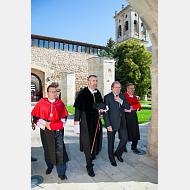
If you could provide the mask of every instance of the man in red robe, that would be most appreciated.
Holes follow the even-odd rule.
[[[49,85],[47,89],[47,92],[48,98],[44,98],[40,99],[40,100],[33,109],[31,115],[33,115],[33,121],[39,128],[40,126],[40,131],[42,143],[44,150],[45,161],[47,166],[46,174],[50,174],[52,171],[54,165],[56,165],[58,176],[61,180],[67,179],[66,174],[65,176],[66,168],[66,163],[69,159],[67,154],[64,142],[64,126],[65,126],[68,113],[63,102],[60,99],[56,98],[56,92],[57,94],[56,87],[53,85]]]
[[[140,136],[139,129],[137,113],[136,112],[140,110],[141,110],[141,104],[139,103],[137,98],[135,94],[134,96],[134,91],[135,89],[133,84],[128,84],[127,87],[127,92],[123,94],[125,94],[126,98],[129,103],[131,107],[131,109],[129,110],[125,110],[126,119],[127,125],[128,137],[128,141],[132,141],[131,149],[132,149],[134,153],[139,154],[137,153],[141,153],[137,148],[138,140],[140,140]],[[126,147],[124,151],[127,152],[127,151]]]

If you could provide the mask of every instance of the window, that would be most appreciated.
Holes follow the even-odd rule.
[[[73,45],[73,51],[77,52],[77,45]]]
[[[94,54],[98,54],[98,49],[96,48],[94,48]]]
[[[95,48],[91,47],[91,54],[94,54],[94,49]]]
[[[44,46],[45,48],[49,48],[49,41],[45,41],[45,45]]]
[[[89,47],[86,47],[86,53],[90,54],[89,53]]]
[[[32,47],[32,43],[33,39],[31,37],[31,45]]]
[[[38,47],[38,39],[34,39],[34,46]]]
[[[59,49],[59,42],[55,42],[55,49]]]
[[[50,48],[54,49],[54,41],[50,41]]]
[[[69,51],[73,51],[73,44],[69,44]]]
[[[121,24],[118,29],[118,37],[122,36],[121,35]]]
[[[129,30],[128,29],[128,21],[126,21],[125,26],[125,31]]]
[[[39,40],[39,47],[44,47],[44,40]]]
[[[63,43],[60,43],[60,49],[63,50]]]
[[[81,52],[85,53],[85,46],[81,46],[82,51]]]
[[[138,24],[136,20],[134,20],[134,32],[138,33],[137,32]]]
[[[68,50],[69,46],[68,48],[69,44],[65,43],[65,50]]]

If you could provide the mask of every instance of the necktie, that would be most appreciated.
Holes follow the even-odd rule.
[[[119,107],[120,109],[120,103],[118,101]],[[116,95],[116,97],[119,97],[119,95]]]

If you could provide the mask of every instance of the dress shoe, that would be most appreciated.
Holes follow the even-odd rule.
[[[67,179],[66,175],[58,175],[58,177],[62,180]]]
[[[46,174],[50,174],[51,173],[53,168],[47,168],[46,173]]]
[[[94,170],[93,172],[93,167],[89,167],[91,168],[87,168],[88,175],[91,177],[94,177],[95,175]]]
[[[124,161],[122,157],[121,156],[117,156],[114,152],[114,154],[120,162],[123,162]]]
[[[124,149],[124,152],[128,152],[126,146]]]
[[[116,167],[117,165],[116,161],[113,159],[111,160],[110,161],[111,165]]]
[[[141,153],[137,148],[133,149],[132,149],[134,153],[138,154]]]

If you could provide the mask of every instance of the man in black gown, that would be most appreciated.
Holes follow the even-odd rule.
[[[80,151],[83,151],[85,155],[87,166],[86,164],[87,171],[89,176],[94,177],[95,175],[93,169],[93,165],[92,160],[94,160],[101,149],[102,147],[102,125],[99,115],[104,112],[101,108],[98,112],[98,109],[93,109],[94,102],[103,102],[103,100],[100,92],[96,89],[98,80],[97,81],[97,76],[91,74],[88,78],[88,87],[86,87],[80,91],[75,101],[74,105],[75,109],[74,130],[75,133],[78,134],[80,133]],[[93,147],[94,136],[95,138],[95,142]],[[97,134],[96,131],[97,126],[98,127],[97,132]],[[95,136],[95,132],[96,133],[96,138]],[[99,119],[99,124],[98,122]]]

